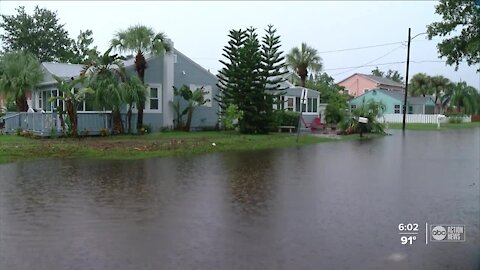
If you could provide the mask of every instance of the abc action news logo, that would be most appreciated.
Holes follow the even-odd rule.
[[[448,224],[450,225],[443,224],[440,224],[436,225],[431,225],[430,228],[430,241],[435,242],[435,241],[440,242],[464,242],[465,240],[465,225],[460,225]]]

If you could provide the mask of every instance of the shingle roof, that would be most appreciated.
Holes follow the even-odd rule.
[[[380,84],[399,87],[404,87],[404,85],[402,84],[387,78],[376,76],[375,75],[359,74],[360,75],[367,78]]]

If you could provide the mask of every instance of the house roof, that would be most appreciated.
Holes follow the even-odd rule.
[[[390,86],[400,87],[404,87],[405,86],[401,83],[399,83],[388,78],[372,75],[357,73],[355,73],[338,82],[337,84],[339,84],[352,77],[357,75],[367,79],[375,82],[379,84]]]
[[[410,96],[407,97],[407,101],[412,105],[421,105],[427,103],[431,100],[433,101],[432,96],[426,95],[428,96],[423,97],[423,96],[416,97]],[[374,89],[370,91],[375,91],[383,93],[396,99],[402,102],[404,101],[404,93],[399,91],[392,91],[381,89]]]
[[[380,84],[392,86],[403,87],[405,86],[403,84],[392,80],[388,78],[372,75],[360,74],[359,75],[367,78]]]
[[[78,64],[57,63],[55,62],[43,62],[42,65],[49,73],[55,75],[59,77],[66,78],[75,77],[79,75],[84,65]]]

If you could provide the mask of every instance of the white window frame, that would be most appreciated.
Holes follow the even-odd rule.
[[[148,87],[147,99],[146,99],[144,111],[147,112],[163,113],[162,112],[163,106],[163,92],[162,85],[160,84],[149,84]],[[156,88],[157,90],[157,98],[156,98],[158,101],[158,109],[150,109],[150,102],[152,98],[150,96],[151,92],[151,88]]]
[[[400,114],[401,112],[401,105],[397,104],[395,104],[394,107],[394,114]],[[398,109],[398,113],[397,111]]]

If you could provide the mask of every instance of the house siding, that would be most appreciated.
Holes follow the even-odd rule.
[[[377,102],[382,102],[386,107],[385,113],[394,113],[394,105],[398,105],[402,106],[402,102],[392,97],[378,91],[370,91],[363,95],[364,96],[357,97],[353,99],[349,102],[351,108],[351,105],[356,105],[357,108],[361,106],[363,102],[364,99],[366,104],[369,100],[373,100]],[[401,108],[400,111],[401,113]]]
[[[351,96],[357,97],[365,93],[365,89],[372,89],[376,88],[377,84],[377,83],[374,82],[363,77],[359,75],[354,75],[339,83],[338,85],[343,86],[348,90],[348,94]]]
[[[213,99],[218,95],[219,91],[218,87],[216,85],[218,81],[216,76],[195,63],[180,52],[176,51],[177,59],[176,63],[174,63],[174,85],[177,89],[185,85],[190,87],[190,85],[211,86],[211,107],[205,106],[198,107],[193,111],[191,126],[192,129],[209,128],[213,128],[217,125],[219,108],[218,102]],[[186,107],[187,103],[184,99],[180,99],[181,112]],[[175,102],[179,98],[175,97]],[[184,121],[186,121],[186,116],[184,116]]]

